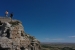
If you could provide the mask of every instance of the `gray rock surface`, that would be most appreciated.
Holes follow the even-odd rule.
[[[18,20],[16,20],[12,19],[12,22],[10,18],[2,17],[0,17],[0,22],[1,20],[0,27],[0,50],[41,50],[40,42],[35,38],[34,37],[29,35],[24,32],[24,29],[22,23]]]

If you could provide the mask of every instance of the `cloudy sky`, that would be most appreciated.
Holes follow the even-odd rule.
[[[75,0],[0,0],[0,16],[4,16],[5,11],[8,10],[10,15],[11,11],[12,12],[14,13],[14,17],[12,18],[16,19],[21,20],[25,30],[25,32],[31,35],[36,37],[36,38],[42,42],[75,42]]]

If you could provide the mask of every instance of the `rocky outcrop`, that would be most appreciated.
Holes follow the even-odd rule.
[[[0,18],[0,50],[41,50],[40,42],[35,38],[34,37],[29,35],[24,32],[24,29],[21,22],[18,20],[13,20],[15,19],[11,20],[11,18],[1,17]]]

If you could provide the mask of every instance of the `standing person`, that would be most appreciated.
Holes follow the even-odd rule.
[[[2,22],[0,20],[0,25],[2,25]]]
[[[7,18],[8,16],[8,10],[6,10],[5,15]]]
[[[11,21],[12,21],[13,13],[10,14]]]
[[[10,16],[11,20],[13,16],[13,13],[11,13]]]

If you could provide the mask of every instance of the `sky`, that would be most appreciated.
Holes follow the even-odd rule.
[[[39,41],[44,42],[67,42],[74,43],[75,41],[75,0],[0,0],[0,16],[4,17],[4,14],[7,9],[9,11],[9,15],[12,11],[14,15],[13,19],[17,19],[21,21],[24,27],[25,32],[37,38]]]

